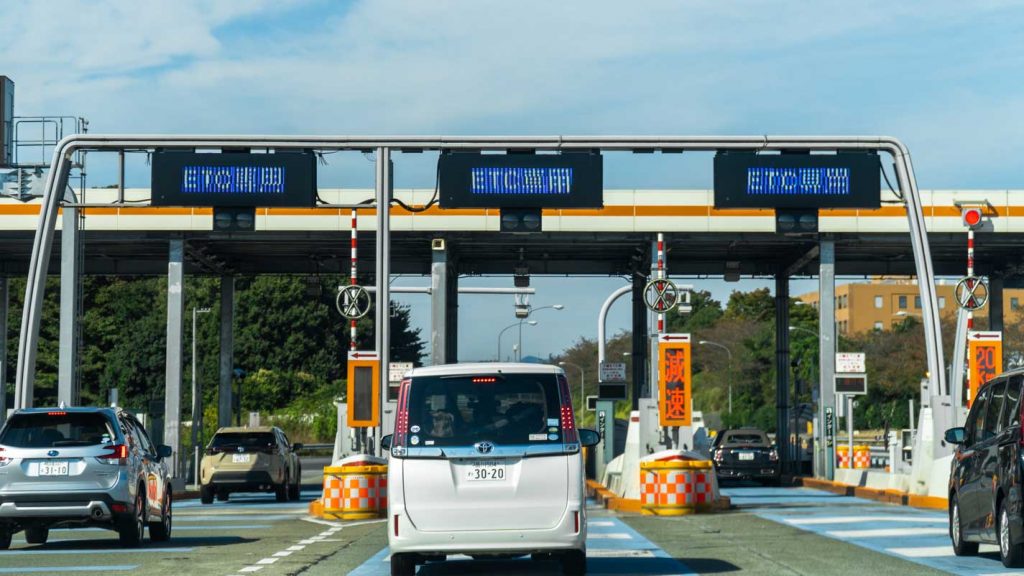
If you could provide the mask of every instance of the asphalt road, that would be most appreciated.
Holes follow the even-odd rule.
[[[802,489],[788,488],[728,487],[735,509],[724,513],[668,518],[617,515],[601,509],[590,509],[588,573],[661,576],[682,574],[847,575],[854,571],[873,575],[996,574],[1005,572],[991,551],[972,559],[955,558],[948,547],[942,513],[886,505]],[[10,551],[0,553],[0,574],[134,573],[159,575],[233,575],[374,576],[390,574],[383,521],[340,523],[307,517],[307,503],[319,494],[319,468],[324,462],[310,459],[304,463],[306,487],[299,502],[276,503],[270,494],[234,495],[229,501],[203,506],[196,500],[176,502],[172,540],[160,545],[149,543],[138,549],[121,549],[113,532],[98,530],[54,530],[47,545],[28,545],[17,535]],[[536,574],[541,576],[561,573],[555,563],[536,563],[523,559],[490,563],[455,557],[450,562],[420,567],[420,576]]]

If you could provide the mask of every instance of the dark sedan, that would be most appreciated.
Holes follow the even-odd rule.
[[[724,430],[717,435],[711,450],[712,458],[719,479],[743,479],[756,480],[771,484],[779,484],[780,472],[778,453],[765,433],[758,428]]]

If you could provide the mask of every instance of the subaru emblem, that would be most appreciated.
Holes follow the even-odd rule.
[[[474,444],[475,449],[481,454],[489,454],[493,450],[494,446],[491,442],[483,441]]]
[[[51,450],[47,452],[47,455],[51,457],[55,457],[59,455],[59,452],[56,450]]]
[[[240,446],[237,447],[237,452],[241,453],[244,452],[244,447]]]

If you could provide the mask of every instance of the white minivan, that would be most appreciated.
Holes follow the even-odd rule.
[[[595,431],[576,428],[568,382],[562,369],[555,366],[513,363],[474,363],[417,368],[407,374],[401,385],[394,434],[384,438],[381,445],[391,453],[388,471],[388,531],[392,576],[414,575],[417,564],[445,559],[449,554],[465,554],[476,558],[503,558],[531,555],[536,559],[559,558],[565,574],[582,575],[586,570],[586,513],[582,446],[595,446],[600,439]]]

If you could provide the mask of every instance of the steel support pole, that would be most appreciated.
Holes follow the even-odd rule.
[[[220,281],[220,318],[219,341],[219,376],[218,399],[218,427],[231,426],[234,403],[232,381],[234,373],[233,356],[234,339],[233,328],[235,281],[232,275],[222,275]]]
[[[994,275],[989,277],[989,298],[988,302],[989,312],[989,330],[1002,332],[1004,328],[1004,314],[1003,310],[1004,296],[1004,280],[1002,276],[996,276]],[[1003,366],[996,366],[997,373],[1003,372]]]
[[[392,192],[392,167],[390,157],[390,148],[381,146],[376,149],[376,202],[377,210],[375,283],[377,287],[375,307],[375,337],[376,349],[381,367],[379,384],[382,399],[387,397],[389,354],[390,342],[390,203]],[[384,411],[385,401],[380,403],[380,423],[385,421]],[[380,454],[380,443],[374,443],[374,449]],[[378,430],[378,439],[383,434]]]
[[[0,275],[0,427],[5,422],[7,413],[7,378],[8,358],[7,353],[8,331],[9,284],[7,275]]]
[[[816,440],[822,459],[822,476],[829,480],[834,479],[835,453],[834,438],[835,414],[835,402],[834,385],[836,342],[835,307],[835,245],[832,239],[822,239],[820,242],[819,285],[819,420],[820,424]]]
[[[644,301],[644,291],[647,281],[647,277],[636,272],[633,276],[632,291],[632,376],[633,380],[632,401],[632,410],[638,410],[641,396],[657,397],[657,390],[648,380],[648,311]]]
[[[447,311],[449,291],[447,284],[448,274],[447,251],[443,240],[435,240],[432,245],[431,282],[431,364],[436,365],[442,365],[447,363],[446,357],[447,347],[446,341],[448,316]]]
[[[468,292],[468,289],[459,289],[459,279],[454,246],[450,242],[446,243],[447,249],[446,283],[448,294],[446,301],[445,346],[445,361],[450,364],[458,363],[458,317],[460,293]]]
[[[171,239],[169,244],[166,341],[164,438],[163,443],[171,446],[173,453],[170,460],[172,475],[175,479],[181,478],[180,459],[180,439],[183,333],[184,293],[184,241],[180,239]]]
[[[791,453],[790,455],[789,420],[790,399],[789,390],[790,356],[789,345],[789,278],[781,269],[775,278],[776,348],[776,390],[777,426],[776,442],[782,473],[790,473]]]
[[[59,342],[57,401],[69,406],[80,404],[80,394],[77,369],[79,361],[78,346],[78,327],[80,319],[80,304],[79,291],[81,272],[79,216],[79,209],[65,206],[62,216]]]

